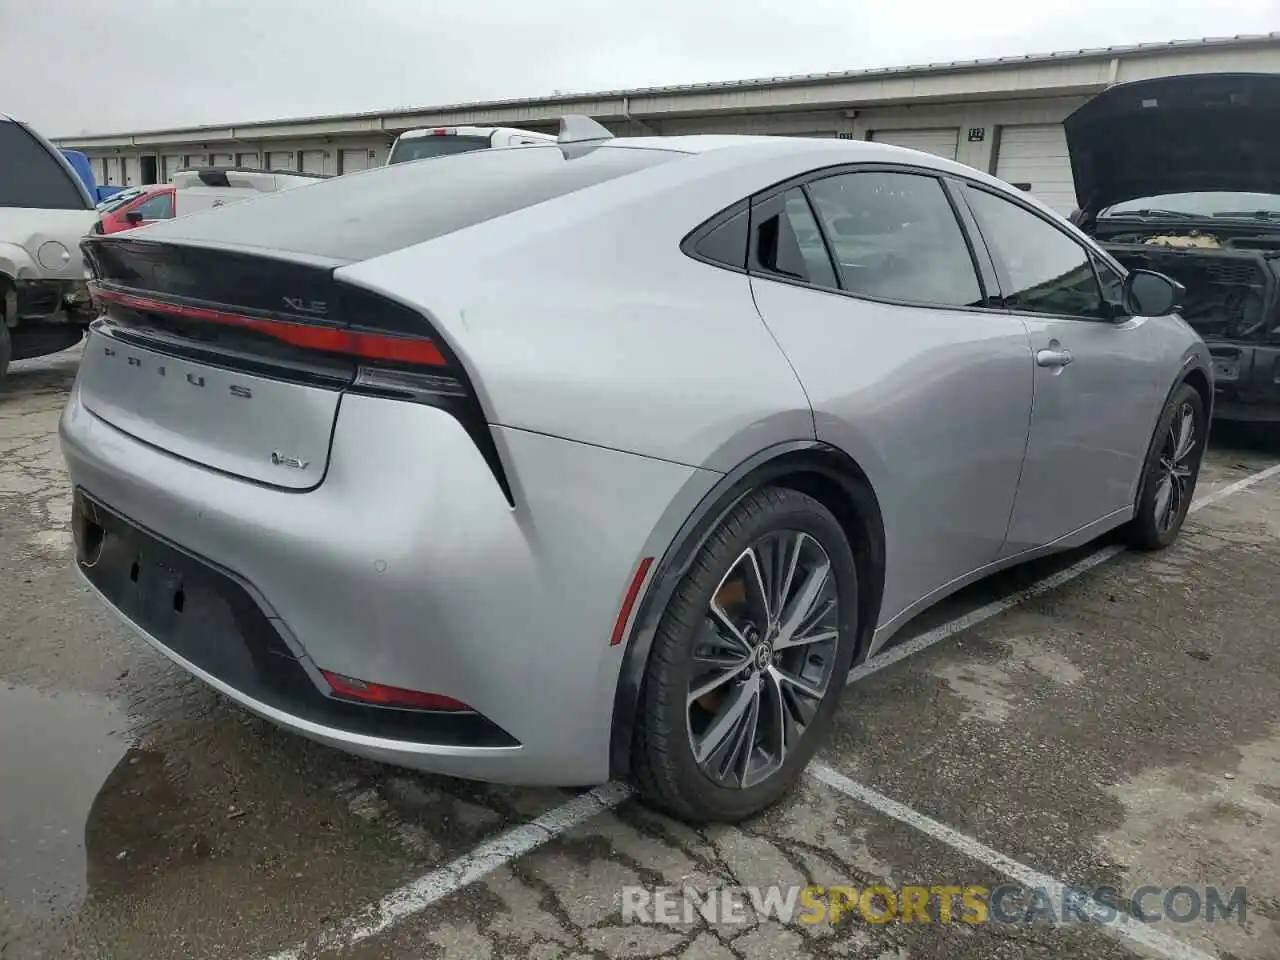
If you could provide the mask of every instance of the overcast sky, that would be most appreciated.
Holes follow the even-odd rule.
[[[0,0],[0,111],[21,117],[50,136],[129,131],[205,123],[242,121],[608,89],[863,68],[1280,30],[1280,0],[786,0],[250,0]]]

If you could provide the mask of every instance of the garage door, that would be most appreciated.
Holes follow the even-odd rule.
[[[104,182],[109,185],[122,185],[121,176],[120,157],[109,157],[104,160],[105,168]]]
[[[123,185],[128,186],[133,186],[141,183],[141,175],[139,159],[127,157],[123,159]]]
[[[254,169],[259,168],[259,154],[256,152],[242,153],[237,155],[236,162],[236,166],[243,168]]]
[[[953,160],[957,158],[958,128],[937,128],[935,129],[912,129],[873,131],[872,137],[874,141],[912,149]]]
[[[211,158],[211,165],[215,167],[231,167],[234,163],[234,159],[233,154],[227,153],[214,153]]]
[[[300,168],[302,173],[321,174],[324,172],[324,155],[323,151],[317,150],[300,151]]]
[[[345,149],[340,152],[340,171],[344,174],[367,169],[374,163],[369,157],[370,150],[362,149]]]
[[[162,159],[162,165],[161,176],[162,182],[168,183],[180,168],[182,159],[180,155],[165,155]]]
[[[291,151],[273,151],[267,153],[267,169],[284,171],[293,170],[293,155]]]
[[[1063,215],[1069,215],[1076,206],[1076,200],[1069,157],[1063,128],[1060,124],[1004,126],[1000,130],[997,151],[996,176],[1027,191]]]

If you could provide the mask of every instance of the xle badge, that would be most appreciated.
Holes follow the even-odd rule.
[[[278,452],[273,451],[271,455],[271,461],[273,465],[286,467],[294,469],[305,470],[308,466],[310,462],[282,455]]]

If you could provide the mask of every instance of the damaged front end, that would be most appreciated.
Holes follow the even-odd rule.
[[[1275,266],[1280,260],[1280,234],[1258,234],[1256,230],[1233,231],[1214,228],[1211,233],[1198,228],[1172,229],[1164,225],[1139,227],[1099,224],[1096,237],[1127,269],[1145,269],[1162,273],[1180,282],[1187,291],[1181,314],[1204,338],[1249,341],[1280,339],[1280,312],[1277,307],[1280,279]]]
[[[1105,217],[1094,225],[1095,236],[1125,268],[1152,270],[1177,280],[1187,291],[1179,314],[1206,340],[1212,359],[1216,387],[1215,414],[1222,419],[1280,422],[1280,222],[1273,233],[1252,225],[1223,225],[1175,227],[1165,223],[1109,223]]]
[[[1077,109],[1064,122],[1079,210],[1071,217],[1080,229],[1098,241],[1127,268],[1155,270],[1179,282],[1186,290],[1181,316],[1205,339],[1214,361],[1216,417],[1280,422],[1280,76],[1275,73],[1205,73],[1153,78],[1112,85]]]

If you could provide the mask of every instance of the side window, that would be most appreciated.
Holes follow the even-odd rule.
[[[1009,309],[1034,313],[1094,319],[1105,316],[1101,292],[1092,259],[1078,242],[1046,221],[1017,205],[985,191],[969,188],[967,195],[978,219],[986,242],[1006,268],[1011,289],[1006,292],[1006,305]]]
[[[173,215],[172,193],[161,193],[138,205],[134,210],[140,214],[144,220],[170,219]]]
[[[785,216],[799,246],[801,255],[806,265],[809,280],[814,284],[833,288],[839,286],[826,244],[808,201],[800,189],[787,191],[784,208]]]
[[[766,272],[831,288],[838,287],[834,270],[819,228],[802,190],[794,187],[779,198],[771,198],[753,208],[754,249],[756,266]]]
[[[0,119],[0,208],[14,208],[64,210],[92,210],[92,205],[82,191],[82,186],[75,177],[41,142],[19,123]]]
[[[940,181],[931,176],[903,173],[870,171],[836,175],[809,184],[809,193],[829,239],[844,290],[876,298],[949,306],[981,306],[983,295],[966,239]]]
[[[745,269],[748,249],[748,210],[744,208],[702,236],[693,247],[693,252],[704,259],[740,270]]]

